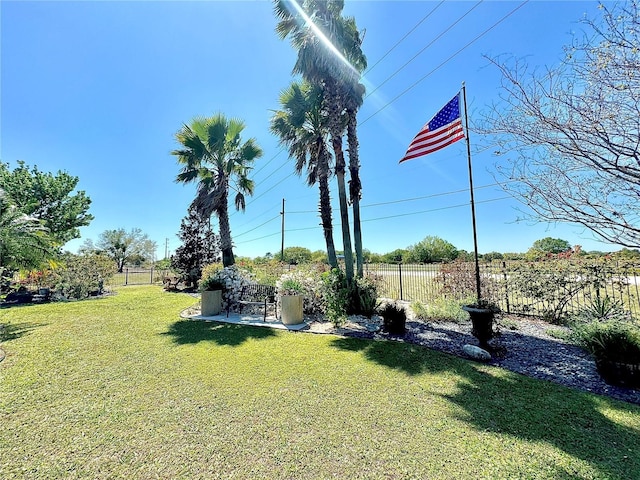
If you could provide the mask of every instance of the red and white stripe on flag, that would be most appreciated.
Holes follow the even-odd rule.
[[[459,93],[428,122],[423,127],[410,144],[404,156],[399,163],[435,152],[465,137],[461,119],[459,101]]]

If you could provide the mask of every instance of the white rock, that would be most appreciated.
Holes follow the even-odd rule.
[[[463,352],[473,359],[480,361],[487,361],[491,360],[491,356],[489,352],[479,347],[472,345],[467,344],[463,346]]]

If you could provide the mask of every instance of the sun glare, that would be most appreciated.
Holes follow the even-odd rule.
[[[290,2],[296,10],[300,16],[304,18],[305,22],[309,25],[312,30],[324,44],[328,47],[330,51],[334,54],[346,65],[354,72],[359,76],[361,75],[357,70],[341,53],[325,35],[322,31],[311,19],[302,8],[299,3],[295,0],[290,0]]]

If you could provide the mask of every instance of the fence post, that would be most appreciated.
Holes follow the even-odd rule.
[[[153,284],[153,274],[154,270],[152,266],[151,268],[150,275],[150,284]]]
[[[128,268],[125,268],[125,286],[128,285]]]
[[[509,296],[508,281],[508,276],[506,270],[506,262],[504,261],[502,262],[503,270],[503,274],[505,289],[505,295],[506,309],[507,313],[511,313],[510,310]]]
[[[403,300],[403,289],[402,276],[401,263],[398,263],[399,275],[400,296],[400,300]]]

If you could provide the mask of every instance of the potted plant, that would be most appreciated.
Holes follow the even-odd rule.
[[[499,307],[494,303],[484,299],[480,299],[474,303],[461,306],[464,311],[468,312],[472,323],[472,335],[476,337],[483,349],[487,349],[489,340],[493,337],[493,323],[495,314],[499,313],[500,311]]]
[[[222,290],[225,288],[223,283],[218,277],[209,277],[202,281],[200,286],[201,292],[201,316],[207,316],[218,315],[222,309]]]
[[[302,323],[304,318],[303,312],[304,292],[303,285],[296,278],[285,278],[278,282],[278,292],[281,305],[280,308],[281,320],[284,325],[294,325]]]
[[[393,303],[388,303],[381,309],[380,314],[383,319],[383,330],[390,334],[399,335],[404,335],[406,330],[406,312],[404,308],[400,307]]]
[[[616,320],[600,322],[593,322],[573,328],[577,343],[590,353],[595,359],[597,370],[606,383],[629,388],[640,388],[640,328],[631,322]]]

